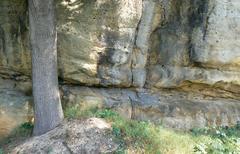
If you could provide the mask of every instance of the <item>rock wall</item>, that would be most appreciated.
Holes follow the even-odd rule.
[[[107,91],[113,95],[131,90],[136,95],[146,90],[150,91],[145,99],[137,99],[139,107],[134,114],[139,119],[151,119],[155,121],[160,121],[168,117],[167,123],[172,122],[171,126],[176,127],[189,123],[189,127],[195,126],[194,121],[200,117],[204,122],[198,122],[200,126],[211,124],[233,124],[239,120],[240,92],[240,39],[239,35],[240,17],[240,2],[236,0],[120,0],[56,0],[58,39],[58,61],[59,75],[61,83],[66,85],[71,84],[78,86],[82,85],[92,87],[105,87]],[[0,77],[20,81],[20,82],[5,80],[1,83],[15,82],[16,85],[29,80],[31,72],[30,48],[29,41],[27,0],[0,0]],[[27,98],[31,89],[27,86],[23,86],[22,89],[12,87],[12,91],[20,91],[25,88],[23,93]],[[147,107],[151,98],[156,92],[159,96],[154,99],[153,104]],[[165,92],[174,97],[162,101],[161,97],[165,97]],[[4,98],[9,97],[3,88],[4,94],[0,90],[0,97]],[[214,122],[210,122],[208,114],[217,113],[213,116]],[[120,91],[110,89],[114,87],[121,88]],[[82,98],[82,92],[75,94]],[[179,92],[184,93],[184,97],[179,96]],[[168,113],[165,109],[174,110]],[[62,95],[68,96],[68,91]],[[0,99],[0,105],[5,103]],[[210,101],[204,97],[211,97]],[[184,118],[191,119],[184,122]],[[218,120],[220,119],[233,119],[231,120]],[[120,103],[126,100],[120,99]],[[111,102],[109,98],[106,102]],[[131,112],[127,108],[126,112]]]
[[[84,0],[72,1],[58,0],[56,4],[58,35],[59,75],[62,79],[68,82],[73,83],[93,85],[100,85],[104,86],[113,85],[125,87],[130,87],[132,79],[131,66],[131,57],[134,45],[134,39],[138,23],[141,17],[142,9],[142,2],[138,0],[128,0],[118,1],[102,0],[92,1]],[[30,59],[28,55],[30,54],[29,46],[23,46],[23,40],[28,40],[27,24],[24,25],[24,30],[21,30],[21,23],[27,23],[27,9],[26,0],[21,0],[16,3],[13,1],[0,1],[0,5],[4,21],[0,26],[2,31],[1,36],[1,42],[0,51],[1,55],[0,64],[1,72],[10,74],[9,70],[15,72],[19,72],[25,75],[30,75]],[[23,18],[23,22],[19,19]],[[18,57],[25,57],[21,59]]]
[[[237,88],[240,83],[239,64],[240,55],[239,48],[239,11],[240,3],[236,0],[229,1],[211,0],[163,0],[159,1],[151,0],[125,0],[117,1],[103,0],[91,1],[79,0],[75,1],[59,0],[56,3],[58,35],[59,76],[67,83],[81,84],[103,86],[161,88],[180,88],[190,91],[192,84],[196,85],[193,89],[199,89],[205,87],[213,89],[219,89],[232,92],[235,97],[239,98],[239,88]],[[16,0],[2,0],[0,3],[1,12],[0,35],[0,71],[2,75],[7,75],[15,78],[21,75],[30,75],[30,50],[28,36],[27,4],[26,0],[14,1]]]
[[[11,1],[5,0],[1,0],[0,5],[0,61],[0,70],[1,74],[5,75],[7,74],[15,77],[22,73],[23,74],[29,74],[30,70],[30,55],[28,35],[28,23],[27,18],[28,20],[27,11],[27,5],[26,1],[20,0],[9,0]]]
[[[203,89],[205,86],[205,94],[210,93],[209,89],[214,90],[210,87],[218,87],[214,89],[219,89],[233,92],[235,96],[239,98],[239,92],[238,88],[240,79],[239,68],[239,32],[238,28],[240,21],[238,17],[239,15],[240,2],[236,0],[229,1],[215,0],[192,0],[194,1],[182,0],[179,1],[173,0],[161,2],[154,4],[158,7],[164,4],[162,11],[163,19],[160,19],[160,23],[151,35],[150,42],[150,51],[148,71],[148,77],[147,81],[148,87],[165,88],[173,88],[180,87],[186,90],[190,90]],[[192,88],[193,84],[197,85],[193,88]]]

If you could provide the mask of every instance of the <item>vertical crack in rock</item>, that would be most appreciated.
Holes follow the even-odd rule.
[[[128,96],[131,104],[131,117],[129,118],[134,119],[135,115],[135,104],[132,98],[130,97],[132,96]]]
[[[193,62],[194,52],[194,47],[192,39],[194,29],[198,27],[201,27],[203,35],[203,38],[201,39],[205,40],[207,34],[208,26],[209,15],[212,13],[208,14],[209,3],[208,0],[194,0],[190,2],[190,6],[188,18],[189,28],[189,43],[188,41],[189,47],[188,52],[190,63],[190,64],[194,66],[198,66],[198,64]],[[214,8],[213,7],[211,12],[212,12]]]
[[[4,57],[4,59],[5,57],[8,64],[8,62],[6,50],[6,44],[4,31],[2,27],[1,26],[0,24],[0,40],[1,42],[0,47],[0,51],[1,53],[1,49]]]
[[[135,41],[135,47],[133,51],[132,68],[132,73],[133,79],[132,83],[134,87],[138,87],[142,88],[145,84],[146,78],[146,69],[145,67],[147,63],[148,52],[149,44],[149,39],[151,35],[153,29],[152,24],[153,26],[153,21],[155,10],[155,2],[151,0],[152,1],[143,0],[143,4],[142,15],[140,22],[139,22],[136,34]]]
[[[132,86],[136,86],[134,84],[135,81],[134,76],[134,70],[133,72],[134,66],[135,55],[136,45],[136,41],[138,36],[140,23],[141,23],[143,11],[142,10],[141,16],[136,28],[134,40],[134,44],[131,57],[131,63],[130,61],[131,65],[130,63],[131,71],[131,76],[132,74],[131,78],[131,82]],[[143,10],[143,5],[142,8]]]
[[[203,35],[203,40],[205,41],[208,29],[209,24],[209,20],[210,16],[213,12],[215,8],[215,6],[213,6],[209,12],[206,18],[205,24],[203,30],[204,28]]]

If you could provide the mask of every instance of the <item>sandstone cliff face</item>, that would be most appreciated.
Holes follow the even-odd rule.
[[[59,75],[66,81],[73,83],[81,83],[91,85],[110,85],[123,86],[127,87],[131,85],[131,75],[131,57],[133,49],[135,35],[138,23],[140,19],[142,11],[142,2],[137,0],[112,1],[108,0],[88,1],[83,0],[79,1],[70,1],[58,0],[56,6],[57,15],[58,33],[59,68]],[[17,4],[13,1],[1,1],[0,5],[4,21],[1,25],[1,41],[2,43],[0,52],[1,54],[0,66],[3,73],[9,73],[9,70],[28,75],[30,74],[30,62],[29,53],[29,46],[23,46],[24,40],[28,40],[28,36],[27,25],[25,24],[24,30],[21,30],[22,23],[27,23],[27,14],[26,16],[27,6],[25,0],[21,0]],[[24,57],[21,59],[18,57]]]
[[[9,74],[13,76],[15,76],[21,73],[25,74],[29,73],[30,67],[30,58],[29,43],[28,36],[27,9],[27,5],[25,1],[11,0],[12,1],[5,0],[1,0],[0,5],[0,41],[0,69],[2,74]]]
[[[151,88],[153,86],[158,88],[162,87],[169,88],[181,87],[184,89],[204,88],[203,84],[209,88],[207,85],[213,86],[223,90],[234,92],[239,98],[239,89],[234,87],[239,84],[240,79],[239,68],[239,31],[237,27],[240,23],[240,21],[238,17],[240,13],[239,11],[240,3],[236,0],[229,1],[211,0],[197,0],[191,1],[183,0],[179,1],[172,0],[159,2],[159,3],[164,4],[162,12],[163,18],[158,26],[152,34],[150,44],[149,70],[147,82]],[[199,85],[191,88],[192,84]],[[156,3],[156,7],[159,7],[158,3]],[[233,86],[229,86],[230,83]]]
[[[89,1],[85,0],[77,1],[65,1],[59,0],[57,5],[58,23],[58,33],[59,39],[58,43],[59,57],[59,70],[61,77],[65,80],[76,83],[82,83],[90,85],[101,85],[106,86],[110,85],[123,86],[127,87],[131,85],[131,58],[137,26],[141,16],[142,2],[137,0],[125,0],[121,1],[113,0],[115,1],[105,0]]]
[[[56,5],[58,30],[59,75],[65,81],[71,83],[93,85],[128,87],[142,87],[171,88],[182,87],[186,90],[192,83],[196,83],[200,87],[204,84],[213,86],[236,93],[240,91],[235,87],[240,84],[239,63],[240,54],[239,49],[239,8],[240,3],[236,0],[229,1],[211,0],[195,0],[191,1],[185,0],[163,0],[159,1],[149,0],[131,0],[111,1],[107,0],[87,1],[83,0],[73,1],[58,0]],[[21,74],[26,75],[30,75],[30,49],[28,39],[27,5],[25,0],[16,1],[12,0],[4,0],[0,2],[1,14],[0,34],[1,38],[0,45],[0,62],[1,74],[7,74],[15,77]],[[231,84],[235,86],[225,86]]]
[[[210,124],[211,119],[216,124],[236,123],[240,118],[239,114],[240,84],[240,33],[239,29],[240,23],[240,2],[235,0],[122,0],[56,0],[58,39],[59,76],[65,84],[70,84],[105,87],[131,88],[152,90],[159,94],[160,89],[170,89],[187,92],[183,99],[178,93],[168,91],[173,94],[173,102],[170,98],[163,102],[160,96],[156,96],[150,107],[143,107],[148,103],[148,99],[137,99],[136,112],[136,118],[144,119],[143,117],[154,120],[169,117],[170,121],[176,121],[171,126],[181,127],[177,124],[183,125],[190,122],[189,127],[193,126],[196,119],[204,119],[200,126]],[[28,38],[28,21],[26,0],[0,0],[0,77],[24,81],[31,73],[30,50]],[[107,104],[111,103],[112,96],[105,97],[101,91],[96,99],[105,98]],[[78,91],[75,96],[81,97],[91,95]],[[204,96],[212,96],[211,101],[204,100]],[[129,102],[133,105],[134,100],[127,101],[120,98],[116,100]],[[170,111],[161,109],[161,107],[174,109]],[[195,103],[197,108],[187,108]],[[178,120],[191,117],[189,121]],[[215,102],[216,106],[208,105],[208,103]],[[148,92],[147,96],[153,96],[153,92]],[[202,94],[202,96],[191,94],[192,92]],[[132,112],[128,107],[123,111]],[[68,96],[70,90],[62,95]],[[225,106],[223,102],[232,102]],[[211,112],[219,114],[209,116]],[[141,95],[142,91],[139,91],[136,95]],[[194,99],[199,97],[200,102]],[[219,97],[226,98],[221,100]]]

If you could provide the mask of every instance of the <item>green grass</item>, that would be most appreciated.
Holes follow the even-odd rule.
[[[195,151],[201,153],[206,153],[219,154],[224,153],[222,154],[228,153],[232,154],[237,153],[235,154],[240,154],[240,126],[238,123],[236,126],[232,127],[223,127],[211,128],[197,129],[193,129],[192,132],[195,136],[209,136],[210,138],[210,142],[208,143],[203,143],[205,142],[200,143],[196,146],[195,147]]]
[[[185,154],[193,152],[194,143],[190,135],[179,133],[166,129],[161,126],[154,125],[153,123],[140,121],[130,120],[125,119],[121,117],[116,113],[109,110],[104,110],[96,113],[97,117],[103,118],[112,123],[113,133],[116,137],[119,140],[123,143],[121,149],[123,153],[149,153],[156,154],[165,153],[163,154],[170,153],[176,153],[180,154],[181,153]]]
[[[92,107],[85,107],[84,110],[80,109],[81,107],[77,104],[78,105],[68,107],[64,110],[64,114],[66,118],[85,118],[92,117],[94,116],[94,112],[95,114],[98,110],[98,108],[94,106]]]
[[[115,112],[107,109],[101,110],[97,110],[96,108],[86,111],[82,111],[77,107],[66,108],[65,116],[69,118],[96,117],[103,118],[112,124],[112,132],[115,137],[116,142],[118,142],[120,146],[117,153],[132,153],[163,154],[191,154],[195,153],[202,154],[240,154],[240,125],[231,128],[227,127],[210,128],[198,129],[193,129],[188,132],[180,132],[165,128],[160,125],[156,125],[150,122],[146,122],[127,119],[120,116]]]

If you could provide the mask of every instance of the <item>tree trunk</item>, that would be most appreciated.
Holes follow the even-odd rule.
[[[30,39],[32,51],[32,79],[33,87],[34,107],[35,117],[34,132],[33,130],[34,135],[40,135],[45,133],[53,129],[60,124],[63,119],[63,113],[59,93],[58,85],[57,62],[57,46],[56,48],[57,38],[55,16],[55,7],[54,0],[29,0],[29,9],[30,31]]]

